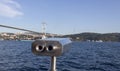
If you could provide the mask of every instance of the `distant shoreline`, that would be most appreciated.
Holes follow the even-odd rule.
[[[106,33],[102,34],[100,33],[96,33],[86,32],[88,33],[84,33],[74,34],[64,35],[50,34],[50,33],[46,35],[48,38],[51,37],[64,37],[71,38],[71,40],[76,41],[80,41],[95,42],[120,42],[120,33]],[[1,33],[0,36],[0,40],[32,40],[41,39],[43,35],[41,32],[41,34],[27,33],[28,34],[25,33],[21,34],[7,33]]]

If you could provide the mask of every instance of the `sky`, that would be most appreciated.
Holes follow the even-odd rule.
[[[120,33],[120,0],[0,0],[0,24],[5,25],[17,27],[31,30],[39,32],[42,32],[42,23],[45,22],[46,24],[46,31],[47,33],[62,34],[71,34],[87,32],[104,33],[116,33],[116,32]],[[23,32],[21,31],[0,27],[0,32],[10,32],[14,33],[19,32]]]

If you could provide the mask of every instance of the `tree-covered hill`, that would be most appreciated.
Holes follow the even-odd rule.
[[[99,40],[104,41],[111,41],[120,42],[120,33],[108,33],[104,34],[96,33],[82,33],[78,34],[65,35],[62,37],[68,37],[73,39],[71,40],[80,41],[101,41]]]

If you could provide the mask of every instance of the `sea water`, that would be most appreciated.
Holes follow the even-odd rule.
[[[71,45],[72,47],[69,52],[59,57],[57,57],[57,71],[120,71],[120,43],[118,42],[101,42],[103,43],[97,42],[73,42]],[[38,56],[34,55],[31,51],[31,43],[34,41],[7,41],[3,40],[5,41],[0,41],[0,71],[48,71],[50,64],[50,57],[44,56]]]

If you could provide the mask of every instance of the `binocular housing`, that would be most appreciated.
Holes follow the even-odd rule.
[[[32,52],[37,55],[46,56],[59,56],[68,51],[70,48],[69,43],[70,45],[71,41],[69,38],[48,38],[44,39],[41,39],[37,40],[32,43]]]

